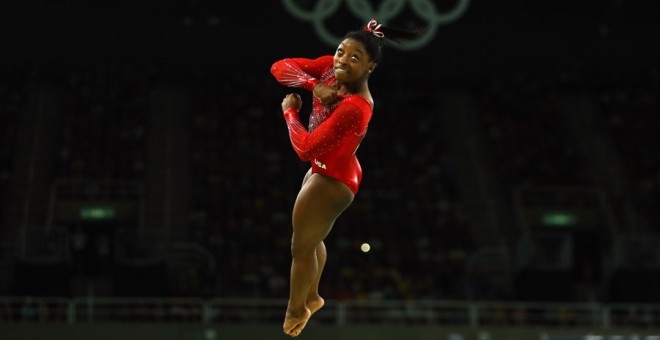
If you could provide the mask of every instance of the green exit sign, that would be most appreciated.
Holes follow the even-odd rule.
[[[115,214],[115,210],[111,207],[101,206],[90,206],[86,207],[82,207],[80,210],[80,218],[84,220],[103,220],[110,219],[114,218]]]
[[[566,227],[575,225],[577,221],[577,217],[574,213],[564,212],[547,212],[542,217],[542,221],[543,225],[547,226],[556,227]]]

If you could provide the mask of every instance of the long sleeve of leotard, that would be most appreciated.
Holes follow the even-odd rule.
[[[340,144],[343,138],[350,133],[355,133],[354,129],[361,123],[363,117],[359,107],[351,103],[343,103],[338,106],[329,118],[310,133],[307,130],[300,121],[297,110],[290,108],[283,113],[288,127],[291,144],[301,160],[308,161],[318,157]]]
[[[300,87],[312,91],[315,85],[319,83],[325,72],[332,66],[333,56],[325,56],[314,59],[298,58],[288,58],[277,61],[272,65],[270,70],[273,75],[280,84],[290,87]]]

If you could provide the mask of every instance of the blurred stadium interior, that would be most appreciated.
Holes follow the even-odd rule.
[[[431,43],[415,51],[388,49],[370,82],[376,105],[369,131],[358,152],[364,173],[361,191],[326,240],[329,256],[320,290],[329,305],[314,323],[322,327],[393,325],[399,327],[453,327],[464,330],[466,339],[482,339],[479,328],[522,330],[521,336],[544,337],[536,327],[553,330],[547,339],[581,339],[585,329],[598,334],[652,334],[660,328],[660,137],[660,55],[657,42],[659,3],[640,0],[471,2],[461,18],[439,28]],[[29,1],[0,5],[0,19],[4,44],[0,75],[0,331],[21,333],[14,326],[106,323],[131,324],[197,325],[180,339],[226,338],[200,329],[214,325],[280,325],[288,293],[290,212],[307,166],[292,152],[280,110],[281,98],[290,91],[275,82],[268,69],[273,62],[284,57],[314,57],[335,52],[317,37],[311,24],[293,17],[278,0],[244,6],[215,1],[177,0],[96,4],[79,0],[68,2]],[[350,15],[346,0],[326,25],[339,33],[359,26],[363,21]],[[395,18],[402,25],[424,22],[408,9]],[[409,338],[431,339],[430,329]],[[337,338],[351,338],[340,331],[327,331]],[[297,1],[301,7],[312,8],[312,1]],[[370,252],[359,250],[362,243],[370,244]],[[455,339],[445,328],[441,338]]]

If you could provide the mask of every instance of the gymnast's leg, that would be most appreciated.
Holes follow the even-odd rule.
[[[318,296],[318,283],[322,269],[325,263],[325,247],[322,243],[324,238],[328,235],[335,221],[344,210],[349,206],[353,199],[353,194],[347,186],[339,181],[319,174],[312,174],[305,182],[296,200],[293,211],[293,232],[291,249],[292,255],[289,302],[283,327],[285,333],[292,336],[298,336],[313,313],[307,305],[308,297]]]
[[[316,248],[316,254],[318,271],[310,289],[310,291],[307,297],[306,304],[312,315],[321,308],[323,307],[324,303],[324,299],[320,296],[319,291],[319,287],[320,281],[326,261],[327,257],[327,251],[323,240]]]
[[[309,293],[306,301],[306,305],[310,310],[311,314],[313,314],[317,311],[324,306],[324,299],[320,296],[319,292],[320,278],[321,278],[326,261],[327,257],[327,250],[325,245],[323,241],[317,246],[316,251],[317,263],[318,269],[316,277],[313,282]],[[312,174],[312,170],[311,167],[304,177],[302,184],[302,187],[304,187],[309,178]]]

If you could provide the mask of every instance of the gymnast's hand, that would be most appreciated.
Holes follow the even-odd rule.
[[[286,95],[282,102],[281,106],[283,112],[290,108],[293,108],[297,110],[295,111],[299,111],[302,105],[302,101],[300,97],[297,93],[291,93]]]
[[[313,90],[314,96],[319,99],[322,105],[327,105],[333,102],[337,99],[337,83],[330,85],[321,82],[316,85]]]

